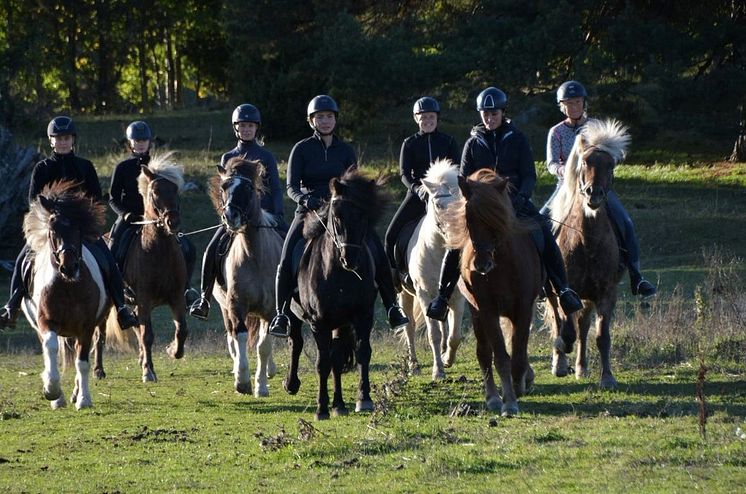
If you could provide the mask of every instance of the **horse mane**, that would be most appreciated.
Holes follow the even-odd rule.
[[[261,195],[266,191],[263,180],[266,171],[264,166],[259,160],[249,160],[237,155],[226,162],[225,166],[226,174],[219,172],[209,179],[209,196],[216,211],[219,215],[222,214],[221,191],[221,185],[224,180],[234,176],[241,176],[251,179],[254,185],[255,190]]]
[[[510,235],[521,227],[515,215],[509,195],[507,180],[501,177],[490,169],[480,169],[465,179],[468,190],[468,199],[461,197],[448,206],[442,217],[445,226],[446,236],[446,243],[449,248],[464,249],[471,246],[467,217],[476,219],[488,227],[497,236],[502,237]]]
[[[105,227],[106,205],[90,197],[80,189],[80,182],[70,180],[54,181],[43,188],[40,195],[54,202],[54,211],[49,211],[42,206],[38,198],[32,202],[23,222],[24,235],[32,251],[39,252],[45,247],[48,241],[49,220],[54,213],[65,217],[74,225],[80,228],[82,238],[87,241],[94,242],[103,234]]]
[[[341,196],[354,202],[356,206],[363,210],[369,221],[369,227],[373,227],[381,217],[387,201],[381,186],[385,178],[368,179],[362,172],[355,168],[347,171],[338,179],[334,178],[330,181],[330,189],[334,190],[331,184],[335,179],[345,185],[345,193]],[[314,214],[307,212],[303,232],[304,237],[308,239],[314,238],[325,232],[324,226]],[[318,211],[318,215],[324,222],[327,218],[329,205],[325,204]],[[331,198],[335,196],[334,191]]]
[[[459,171],[458,166],[453,163],[450,159],[444,158],[438,158],[429,167],[424,177],[427,181],[439,183],[447,182],[447,176],[458,175]]]
[[[567,217],[579,192],[578,183],[584,158],[586,154],[594,149],[605,152],[611,156],[616,165],[625,157],[630,138],[628,128],[619,121],[614,119],[601,120],[589,119],[577,135],[565,166],[565,174],[562,186],[548,206],[552,212],[553,228],[556,232]]]
[[[173,150],[166,153],[157,153],[152,156],[147,166],[153,173],[175,184],[180,192],[183,188],[185,182],[184,177],[184,166],[173,163],[171,159],[175,153]],[[149,181],[148,177],[141,173],[138,178],[138,191],[143,198],[148,198],[148,193]]]

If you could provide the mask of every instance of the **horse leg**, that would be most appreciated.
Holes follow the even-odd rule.
[[[184,353],[185,342],[188,335],[188,330],[187,326],[185,302],[182,296],[180,296],[175,303],[171,305],[171,310],[175,326],[175,331],[174,340],[167,346],[166,351],[171,358],[178,359],[182,358]]]
[[[358,365],[359,380],[358,387],[358,392],[355,412],[371,412],[375,409],[374,404],[370,396],[369,365],[371,360],[372,350],[370,343],[370,335],[373,324],[373,312],[355,323],[356,348],[356,357]]]
[[[441,344],[442,338],[441,327],[442,323],[436,320],[430,318],[426,318],[426,323],[428,331],[428,341],[429,341],[433,357],[432,378],[433,381],[441,380],[445,378],[445,374],[444,365],[441,356]]]
[[[315,416],[315,420],[324,420],[329,419],[329,400],[327,384],[328,379],[331,369],[331,358],[330,354],[331,348],[331,330],[327,328],[314,328],[313,334],[317,345],[317,357],[316,368],[318,379],[317,408]]]
[[[483,379],[486,405],[489,410],[494,411],[501,409],[503,403],[499,395],[498,390],[495,384],[492,366],[492,346],[485,332],[484,322],[481,315],[477,314],[476,310],[472,310],[473,327],[476,340],[476,353]]]
[[[76,358],[75,365],[76,369],[75,388],[71,400],[75,405],[76,409],[88,408],[92,406],[92,400],[90,392],[89,383],[90,364],[89,359],[92,335],[89,335],[87,338],[83,337],[78,338],[75,345],[76,353]]]
[[[157,382],[157,377],[153,367],[152,354],[152,346],[154,342],[154,334],[152,326],[150,307],[138,305],[137,313],[140,324],[138,334],[138,338],[140,350],[140,363],[142,371],[142,382]]]
[[[41,339],[44,363],[44,370],[41,376],[43,383],[43,394],[46,399],[52,402],[51,405],[54,410],[65,405],[65,402],[60,383],[60,376],[58,366],[58,360],[59,340],[56,332],[52,330],[47,330],[41,334]]]
[[[103,364],[103,356],[106,339],[106,322],[105,320],[97,326],[94,335],[94,377],[99,380],[106,377]]]
[[[293,395],[297,393],[301,384],[298,374],[299,359],[303,348],[302,321],[296,317],[291,313],[289,316],[291,322],[290,327],[290,336],[288,339],[288,344],[290,348],[291,357],[286,376],[283,382],[283,387],[287,393]]]
[[[255,374],[255,397],[265,397],[269,396],[268,381],[268,364],[272,357],[272,340],[269,336],[268,330],[269,326],[268,322],[264,320],[259,320],[259,324],[257,330],[259,333],[257,339],[257,366]]]
[[[515,392],[512,374],[512,360],[510,355],[507,350],[505,339],[500,324],[500,318],[495,315],[492,330],[488,334],[492,348],[494,363],[501,381],[503,403],[501,409],[501,417],[511,417],[517,415],[519,411],[517,397]]]
[[[462,341],[461,324],[464,310],[465,300],[456,293],[451,299],[449,314],[447,324],[447,330],[443,333],[447,335],[447,346],[442,356],[444,367],[449,368],[455,363],[457,350]]]
[[[550,319],[551,335],[553,343],[552,346],[552,356],[551,371],[554,376],[559,377],[566,377],[569,373],[569,365],[567,355],[567,346],[560,334],[563,334],[562,325],[567,324],[573,324],[573,315],[565,319],[558,309],[558,298],[551,291],[547,296],[546,302],[547,306],[547,315]],[[571,352],[572,347],[568,348]]]
[[[579,331],[576,354],[575,371],[575,375],[576,379],[587,378],[589,375],[588,371],[587,350],[588,350],[587,341],[591,320],[591,308],[585,308],[577,312],[577,324]]]
[[[596,344],[600,355],[602,367],[601,376],[599,384],[602,389],[615,389],[618,383],[612,373],[610,361],[611,337],[610,331],[611,315],[613,312],[613,307],[609,310],[599,310],[597,317],[597,321]]]
[[[528,385],[528,372],[530,367],[528,357],[528,344],[530,331],[531,319],[533,312],[532,307],[527,307],[517,311],[517,315],[511,320],[512,326],[511,349],[510,356],[513,387],[516,397],[520,397],[526,394]]]
[[[346,357],[345,346],[350,334],[343,334],[351,332],[351,328],[343,328],[333,331],[330,354],[332,361],[333,392],[332,407],[332,414],[335,416],[345,416],[349,413],[343,399],[342,388],[342,375]]]
[[[405,329],[408,355],[407,362],[408,370],[411,375],[420,375],[420,368],[416,353],[416,344],[415,335],[416,329],[415,325],[414,308],[415,298],[410,294],[404,291],[399,294],[399,302],[409,321]]]

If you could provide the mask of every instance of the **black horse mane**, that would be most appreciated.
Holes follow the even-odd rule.
[[[330,188],[332,192],[332,198],[339,197],[352,201],[355,207],[360,207],[368,218],[369,226],[374,226],[381,217],[386,204],[386,198],[380,186],[383,179],[369,179],[356,169],[347,171],[340,179],[333,178],[330,182]],[[317,237],[325,232],[324,224],[320,222],[316,215],[311,212],[305,212],[306,218],[303,234],[305,238],[309,239]],[[328,217],[329,203],[322,206],[317,212],[319,217],[325,222]],[[334,187],[335,180],[341,183],[341,187]],[[337,193],[338,189],[341,193]]]
[[[235,176],[240,176],[248,178],[252,180],[254,187],[260,194],[265,191],[262,179],[265,173],[265,169],[262,163],[257,160],[248,160],[239,156],[228,160],[225,165],[226,174],[219,173],[211,177],[209,181],[209,196],[218,214],[222,214],[221,193],[221,184],[226,179]]]

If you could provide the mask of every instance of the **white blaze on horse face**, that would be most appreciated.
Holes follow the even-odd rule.
[[[226,203],[224,211],[225,220],[231,228],[238,229],[241,225],[241,216],[239,212],[230,207],[230,203]],[[241,180],[234,177],[225,192],[225,196],[230,199],[234,194],[241,184]]]

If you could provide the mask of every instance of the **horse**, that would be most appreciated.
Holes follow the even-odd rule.
[[[329,419],[328,376],[332,372],[334,386],[332,411],[335,416],[347,415],[348,411],[342,397],[341,374],[352,369],[357,360],[359,377],[356,412],[372,411],[374,406],[370,396],[369,367],[371,354],[370,335],[374,320],[374,301],[377,293],[373,259],[366,246],[365,236],[371,232],[383,209],[383,201],[379,194],[377,180],[368,180],[356,169],[330,181],[331,198],[318,214],[306,218],[303,235],[308,241],[300,260],[298,276],[298,290],[293,307],[298,317],[309,323],[318,349],[316,367],[319,382],[315,418],[319,420]],[[300,325],[291,325],[291,339],[300,340]],[[296,370],[298,356],[293,348]],[[294,377],[289,374],[287,381],[291,382]]]
[[[234,158],[227,162],[225,167],[218,165],[218,174],[211,179],[211,198],[223,224],[234,237],[222,268],[223,283],[218,283],[213,293],[221,308],[226,331],[229,353],[233,361],[234,385],[237,392],[251,395],[251,389],[247,345],[257,348],[257,367],[255,375],[255,397],[269,396],[267,381],[276,371],[272,357],[272,342],[268,332],[269,321],[275,313],[275,276],[283,245],[283,238],[274,227],[272,216],[261,209],[262,176],[265,170],[260,162]]]
[[[566,266],[569,284],[575,289],[583,301],[584,308],[568,318],[558,309],[557,298],[549,295],[546,315],[554,337],[552,367],[552,374],[560,377],[568,375],[567,353],[571,352],[579,329],[578,345],[575,366],[575,378],[588,377],[587,339],[594,310],[596,315],[596,343],[601,359],[600,387],[614,389],[618,384],[612,373],[610,362],[611,337],[610,328],[617,297],[617,287],[624,270],[620,263],[620,253],[612,222],[605,206],[607,191],[612,187],[614,167],[625,155],[630,138],[626,127],[616,120],[589,120],[576,139],[567,161],[563,185],[549,205],[554,222],[553,229]]]
[[[50,183],[30,205],[30,209],[24,219],[24,234],[33,259],[32,286],[28,296],[24,298],[22,308],[29,322],[36,331],[41,342],[44,361],[43,394],[54,410],[67,405],[61,388],[57,357],[59,349],[65,361],[66,343],[60,346],[58,337],[74,338],[76,377],[71,399],[77,409],[92,407],[92,401],[89,386],[89,357],[95,331],[105,331],[105,320],[111,305],[100,270],[93,254],[82,241],[94,242],[103,234],[105,223],[105,205],[98,203],[78,190],[78,183],[68,180]]]
[[[491,410],[501,410],[501,416],[508,417],[518,414],[518,400],[532,384],[535,375],[528,361],[528,341],[535,301],[543,284],[544,274],[538,251],[531,236],[530,227],[516,218],[507,189],[509,182],[488,169],[481,169],[467,178],[459,177],[459,184],[463,198],[452,203],[443,216],[448,247],[461,249],[461,279],[459,287],[471,306],[473,323],[477,344],[477,357],[483,377],[487,407]],[[495,384],[492,367],[493,361],[502,382],[502,400]]]
[[[425,323],[428,331],[428,338],[433,354],[432,380],[439,380],[445,377],[444,368],[450,367],[455,362],[456,352],[461,342],[461,323],[464,310],[464,299],[460,292],[455,292],[449,301],[449,317],[445,323],[424,316],[429,302],[437,295],[440,267],[446,251],[445,240],[440,215],[453,201],[461,199],[461,194],[458,184],[458,168],[448,159],[438,159],[431,165],[421,182],[428,192],[427,213],[418,223],[408,243],[406,255],[409,277],[412,287],[403,282],[403,289],[399,296],[399,302],[410,321],[406,328],[406,335],[408,351],[408,367],[413,374],[419,373],[419,365],[416,354],[415,329]]]
[[[186,302],[184,296],[184,287],[186,283],[187,269],[183,253],[177,239],[177,233],[181,222],[179,193],[184,186],[183,167],[170,162],[173,152],[153,156],[147,166],[142,166],[138,181],[138,190],[144,200],[144,219],[141,223],[141,228],[132,242],[126,255],[123,273],[124,280],[135,295],[136,312],[140,323],[137,333],[139,356],[143,382],[157,382],[157,376],[153,366],[152,349],[155,337],[151,317],[152,309],[161,305],[169,305],[175,325],[174,339],[167,347],[167,352],[170,357],[178,359],[183,357],[185,343],[188,333],[186,318]],[[114,337],[122,339],[121,333],[115,331]],[[109,323],[108,328],[111,335],[113,325]]]

